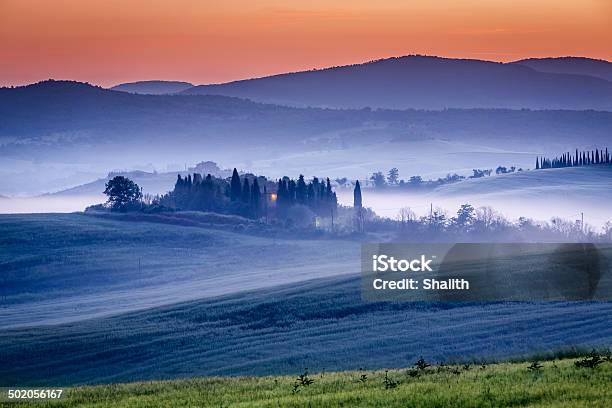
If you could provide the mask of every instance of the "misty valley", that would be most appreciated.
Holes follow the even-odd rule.
[[[196,393],[189,403],[211,397],[204,406],[226,406],[229,396],[257,394],[249,380],[264,388],[265,406],[362,406],[367,397],[354,397],[374,386],[386,395],[431,381],[444,388],[470,382],[474,389],[502,373],[507,384],[546,384],[552,373],[565,381],[575,378],[591,387],[609,383],[612,297],[612,151],[612,63],[561,58],[554,64],[536,59],[502,63],[412,55],[357,64],[200,86],[186,81],[140,81],[107,88],[76,81],[54,80],[0,88],[0,385],[68,387],[87,404],[110,390],[131,390],[134,384]],[[373,291],[428,292],[427,298],[370,298],[363,292],[362,255],[366,244],[416,246],[425,244],[482,245],[487,255],[460,267],[474,273],[465,279],[452,275],[461,268],[452,262],[443,276],[425,276],[432,259],[366,258],[366,265],[405,272],[402,282],[376,276]],[[557,245],[553,255],[494,254],[489,244]],[[339,378],[343,403],[329,404],[315,391]],[[525,285],[541,287],[546,296],[521,297],[517,274]],[[231,387],[222,397],[214,400],[215,387]],[[490,398],[489,406],[514,404]],[[510,297],[494,296],[509,288]]]

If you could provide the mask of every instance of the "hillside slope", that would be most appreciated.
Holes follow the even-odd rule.
[[[428,175],[434,172],[457,171],[455,164],[461,161],[461,167],[503,165],[531,166],[537,152],[601,146],[608,140],[612,126],[612,112],[581,111],[479,110],[450,110],[440,111],[350,110],[295,108],[257,103],[223,96],[143,95],[112,91],[77,82],[49,81],[16,88],[0,88],[0,138],[0,195],[33,195],[61,190],[102,177],[113,169],[159,170],[183,168],[203,160],[214,160],[224,167],[256,172],[272,177],[295,175],[356,178],[388,167],[390,161],[404,173]],[[505,154],[504,158],[492,157],[491,152]],[[475,153],[469,157],[462,154],[468,149]]]
[[[612,165],[597,165],[584,167],[535,170],[469,180],[440,187],[427,197],[437,202],[456,202],[452,208],[457,208],[460,202],[466,202],[476,205],[485,205],[490,206],[513,218],[526,216],[541,220],[547,220],[556,215],[571,221],[578,220],[584,215],[585,222],[599,228],[607,221],[612,221],[612,212],[609,204],[612,200]]]
[[[515,64],[526,66],[541,72],[581,75],[586,75],[600,78],[608,81],[612,81],[612,62],[588,58],[574,57],[561,57],[557,58],[533,58],[516,61]]]
[[[134,222],[98,218],[80,214],[42,214],[38,215],[0,215],[0,229],[2,236],[0,243],[0,297],[3,302],[1,328],[73,322],[97,316],[110,315],[193,299],[214,296],[251,289],[321,277],[358,272],[358,244],[354,242],[334,241],[334,253],[324,253],[330,244],[323,240],[303,240],[256,236],[232,232],[244,230],[249,222],[239,218],[223,230],[206,227],[194,227],[166,223]],[[292,265],[290,274],[286,268],[288,264]]]
[[[248,98],[256,101],[301,106],[313,106],[343,108],[377,107],[399,109],[491,108],[576,109],[612,110],[612,82],[591,76],[550,73],[541,72],[519,64],[505,64],[486,61],[417,56],[404,56],[361,64],[285,74],[220,84],[198,86],[185,90],[182,94],[219,95]]]
[[[155,173],[140,171],[133,171],[129,172],[111,172],[107,177],[98,179],[91,182],[80,185],[53,193],[43,195],[48,197],[73,196],[98,196],[101,200],[106,198],[103,194],[105,189],[105,185],[113,176],[121,175],[130,179],[140,186],[144,194],[149,194],[154,195],[167,193],[172,190],[177,179],[178,174],[185,174],[185,172],[173,172]]]
[[[609,324],[612,303],[606,302],[519,302],[478,304],[465,302],[435,303],[428,302],[364,303],[361,298],[359,276],[309,281],[178,304],[115,316],[52,326],[4,329],[0,333],[0,344],[6,364],[0,365],[0,386],[45,384],[64,385],[156,380],[216,375],[272,375],[301,373],[306,366],[313,372],[406,367],[422,357],[428,361],[461,362],[525,357],[537,353],[544,354],[574,348],[604,348],[612,344],[612,329]]]
[[[297,376],[244,377],[222,377],[200,378],[172,381],[105,385],[92,387],[80,387],[67,390],[62,407],[82,407],[84,403],[95,406],[132,407],[136,405],[152,407],[185,406],[217,407],[222,406],[248,406],[253,408],[286,407],[373,407],[402,408],[411,407],[430,408],[439,407],[512,406],[565,407],[604,406],[612,397],[609,380],[612,375],[612,363],[604,363],[596,369],[579,368],[574,365],[583,358],[540,361],[541,368],[536,371],[527,369],[533,361],[479,365],[435,365],[422,370],[410,368],[385,372],[368,370],[316,373],[310,371],[308,376],[313,382],[309,385],[295,387]]]
[[[606,347],[612,344],[612,328],[609,324],[612,302],[528,302],[488,303],[460,302],[363,302],[361,295],[359,242],[262,237],[218,229],[95,218],[83,215],[46,215],[0,216],[0,296],[3,300],[0,336],[0,386],[46,384],[61,385],[153,380],[212,375],[244,375],[297,374],[307,367],[316,372],[350,369],[410,366],[421,356],[430,361],[463,361],[517,357],[575,347]]]
[[[436,190],[439,194],[506,195],[510,196],[520,194],[525,198],[529,196],[542,196],[551,197],[551,195],[566,196],[574,194],[577,198],[581,197],[587,201],[593,199],[612,200],[612,189],[602,187],[612,185],[612,165],[597,165],[568,168],[546,169],[518,172],[474,179],[470,179],[457,183],[445,185]]]

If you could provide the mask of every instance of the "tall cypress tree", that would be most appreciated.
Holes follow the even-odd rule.
[[[298,179],[297,184],[295,190],[295,194],[296,202],[300,204],[304,204],[306,203],[307,193],[307,187],[303,175],[300,175]]]
[[[257,217],[259,216],[261,197],[261,193],[259,185],[257,178],[255,178],[251,187],[251,201],[250,199],[252,210],[253,208],[253,214],[256,218]]]
[[[288,202],[288,203],[292,205],[295,201],[296,195],[296,184],[294,180],[290,179],[287,182],[287,188],[288,196],[287,194]]]
[[[311,208],[316,210],[317,208],[316,192],[315,191],[314,183],[310,182],[307,187],[307,191],[306,204]]]
[[[288,193],[286,184],[283,179],[279,179],[278,181],[277,190],[277,204],[279,207],[283,206],[287,204],[287,195]]]
[[[234,168],[233,171],[231,180],[230,185],[230,197],[231,201],[237,201],[241,200],[242,188],[239,176],[236,168]]]
[[[246,204],[249,204],[251,196],[251,191],[249,183],[248,178],[245,177],[244,180],[243,189],[242,187],[241,201]]]
[[[573,165],[576,166],[578,165],[578,149],[576,149],[575,153],[575,157]]]
[[[355,185],[354,192],[354,207],[357,208],[361,208],[362,206],[362,197],[360,185],[359,180],[357,180]]]

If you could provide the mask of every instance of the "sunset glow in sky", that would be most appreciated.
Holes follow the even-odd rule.
[[[220,82],[285,72],[353,63],[397,55],[420,54],[508,61],[529,57],[576,55],[612,60],[612,0],[438,0],[434,1],[292,0],[234,0],[212,1],[203,0],[141,1],[114,0],[100,1],[64,0],[0,0],[0,85],[25,84],[49,78],[78,80],[108,86],[123,82],[151,79],[184,80],[198,84]]]

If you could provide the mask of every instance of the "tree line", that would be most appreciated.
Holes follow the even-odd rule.
[[[307,207],[317,215],[326,216],[333,216],[338,204],[336,194],[333,190],[329,177],[324,182],[315,177],[307,183],[301,174],[297,180],[293,180],[287,177],[278,180],[276,192],[277,192],[277,205],[280,212],[294,205],[302,205]]]
[[[561,168],[593,165],[600,164],[611,164],[611,158],[607,148],[604,149],[597,149],[589,151],[585,151],[579,152],[577,148],[574,154],[568,152],[554,158],[540,157],[536,157],[536,169]]]
[[[240,175],[235,167],[231,177],[226,179],[213,176],[209,174],[205,177],[198,173],[185,176],[178,175],[173,190],[163,195],[144,200],[140,187],[127,177],[117,176],[107,182],[104,193],[108,196],[107,206],[112,210],[122,212],[146,208],[150,210],[156,208],[160,211],[177,209],[181,210],[206,211],[239,215],[256,219],[265,216],[281,218],[287,217],[294,207],[304,207],[309,213],[302,212],[301,217],[308,217],[316,215],[327,217],[333,217],[338,205],[336,194],[328,177],[324,182],[315,177],[307,182],[302,174],[295,180],[285,176],[276,182],[268,180],[264,177],[251,174]]]

